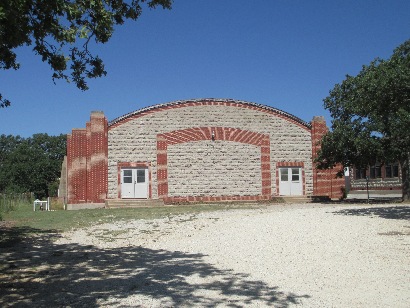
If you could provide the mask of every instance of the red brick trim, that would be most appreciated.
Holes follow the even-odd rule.
[[[278,196],[280,195],[279,188],[279,184],[280,179],[279,174],[279,168],[282,167],[301,167],[302,169],[302,176],[303,194],[305,197],[306,193],[306,180],[305,173],[304,162],[277,162],[276,165],[276,195]]]
[[[192,128],[174,131],[157,135],[157,169],[158,197],[163,199],[166,202],[204,201],[219,201],[242,200],[266,200],[271,198],[271,174],[270,151],[270,139],[269,135],[235,128],[223,127],[196,127]],[[168,196],[168,192],[167,151],[168,145],[171,145],[203,140],[217,140],[230,141],[254,145],[260,147],[261,153],[261,168],[262,188],[261,195],[257,196],[221,196],[213,197],[209,196],[201,197],[174,197]]]
[[[152,178],[151,163],[149,162],[118,162],[117,165],[117,195],[118,199],[121,199],[121,169],[130,168],[147,168],[148,170],[149,182],[148,190],[149,189],[148,199],[152,199]]]
[[[109,130],[125,123],[150,114],[161,111],[180,108],[206,105],[211,106],[226,106],[249,109],[265,113],[281,118],[310,132],[311,130],[311,126],[299,118],[276,108],[244,101],[220,99],[200,99],[198,100],[193,100],[170,102],[171,103],[157,105],[145,108],[135,111],[113,120],[109,124]]]

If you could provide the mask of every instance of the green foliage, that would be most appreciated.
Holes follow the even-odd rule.
[[[404,195],[410,196],[409,181],[409,171],[410,135],[409,131],[410,123],[410,39],[394,50],[393,54],[388,60],[376,59],[367,66],[363,66],[358,75],[353,77],[348,75],[342,83],[336,85],[324,101],[325,108],[329,110],[332,117],[332,131],[325,135],[321,143],[321,149],[317,158],[318,168],[328,168],[340,163],[344,166],[351,166],[364,167],[377,161],[382,163],[399,161],[401,165],[404,185]]]
[[[136,20],[142,12],[141,4],[145,2],[150,9],[159,6],[170,10],[173,0],[55,0],[51,1],[33,0],[8,0],[0,2],[0,69],[17,69],[21,66],[17,61],[17,57],[14,49],[24,45],[33,46],[33,51],[40,56],[43,62],[47,62],[53,71],[52,78],[65,80],[69,82],[74,82],[79,89],[88,90],[86,79],[100,77],[106,75],[103,62],[99,57],[92,54],[89,49],[91,40],[97,43],[106,43],[112,36],[115,25],[122,25],[127,19]],[[11,102],[0,95],[0,107],[7,107]]]
[[[43,198],[49,196],[53,196],[56,191],[54,187],[60,175],[62,161],[66,152],[66,135],[52,136],[45,134],[36,134],[31,137],[26,139],[19,137],[0,135],[0,192],[33,192],[37,198]],[[54,191],[51,195],[50,187]]]
[[[49,196],[53,196],[54,197],[58,196],[59,183],[60,183],[59,179],[56,179],[55,181],[48,183],[48,190]],[[60,165],[60,170],[61,168],[61,163]]]

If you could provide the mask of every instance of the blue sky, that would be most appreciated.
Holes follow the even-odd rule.
[[[10,134],[28,137],[35,133],[47,133],[51,135],[70,133],[72,128],[84,127],[92,110],[103,110],[109,120],[141,108],[170,101],[197,98],[229,98],[248,101],[279,108],[309,122],[316,115],[324,115],[330,126],[330,118],[327,111],[323,109],[323,100],[336,83],[340,83],[347,74],[356,75],[363,64],[367,64],[376,57],[389,58],[395,48],[410,37],[410,0],[371,1],[357,0],[319,1],[251,0],[175,0],[172,11],[159,9],[153,10],[146,9],[138,20],[117,28],[111,40],[106,44],[93,47],[92,51],[104,60],[108,73],[106,77],[88,82],[91,89],[83,93],[73,85],[59,80],[55,86],[51,79],[52,71],[40,58],[32,53],[30,47],[19,48],[18,55],[21,69],[17,71],[0,71],[0,92],[12,102],[12,106],[0,110],[0,134]]]

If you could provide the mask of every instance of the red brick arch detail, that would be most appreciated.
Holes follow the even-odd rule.
[[[269,135],[236,128],[222,127],[195,127],[191,128],[173,131],[167,133],[157,134],[157,170],[158,196],[166,202],[206,201],[219,201],[242,200],[267,200],[271,198],[271,174],[270,151],[270,139]],[[182,197],[172,197],[168,196],[168,182],[167,159],[167,151],[168,145],[172,145],[203,140],[208,140],[211,142],[215,140],[230,141],[254,145],[260,147],[261,155],[261,167],[262,189],[261,194],[257,196],[228,196]]]

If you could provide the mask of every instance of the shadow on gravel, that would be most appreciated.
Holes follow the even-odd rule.
[[[149,298],[161,300],[163,306],[192,306],[211,307],[221,304],[230,307],[241,307],[253,304],[263,306],[287,307],[291,304],[298,303],[300,298],[309,298],[309,295],[298,295],[281,291],[278,286],[271,286],[262,281],[252,280],[248,275],[220,269],[204,261],[205,255],[184,253],[178,251],[154,250],[141,247],[128,247],[101,249],[94,246],[86,246],[75,244],[58,245],[52,242],[59,234],[24,228],[1,229],[0,280],[0,307],[27,307],[66,306],[76,307],[129,306],[147,305],[136,300],[134,295],[144,295]],[[130,301],[122,302],[125,297]]]
[[[346,215],[369,216],[376,216],[387,219],[410,220],[410,206],[397,206],[395,207],[373,207],[369,208],[351,209],[347,209],[335,212],[334,214]]]

